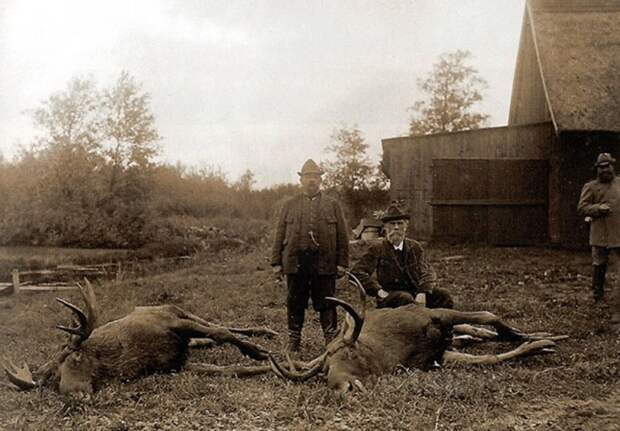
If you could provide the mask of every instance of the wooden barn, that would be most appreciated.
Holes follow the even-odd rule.
[[[620,161],[620,0],[527,0],[514,79],[508,125],[462,132],[383,139],[383,162],[391,183],[391,198],[406,200],[412,215],[413,236],[423,239],[484,242],[501,245],[551,243],[569,247],[581,247],[587,244],[588,227],[575,210],[582,185],[594,176],[593,162],[600,151],[611,152]]]

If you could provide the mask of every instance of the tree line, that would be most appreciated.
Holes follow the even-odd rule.
[[[248,170],[237,181],[230,181],[221,170],[213,166],[198,167],[157,162],[160,138],[150,106],[150,96],[129,73],[123,71],[111,86],[100,88],[92,78],[73,78],[63,90],[53,94],[38,107],[29,112],[37,132],[34,142],[9,161],[0,157],[0,245],[15,244],[135,248],[154,241],[170,241],[173,236],[183,236],[182,228],[194,221],[217,219],[262,220],[266,223],[273,218],[278,202],[299,191],[296,184],[283,184],[260,190],[254,188],[254,174]],[[427,79],[418,82],[418,89],[428,96],[414,105],[409,129],[413,135],[480,127],[489,116],[471,113],[472,106],[482,98],[481,92],[485,83],[473,68],[465,65],[470,53],[459,51],[442,56]],[[374,164],[367,155],[368,146],[361,130],[355,125],[335,129],[325,150],[328,157],[320,162],[326,173],[324,183],[328,192],[337,195],[344,203],[351,224],[389,202],[389,181],[378,165]]]

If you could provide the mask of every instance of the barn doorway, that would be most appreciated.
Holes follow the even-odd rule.
[[[433,159],[432,168],[432,189],[433,239],[455,242],[481,242],[497,245],[524,245],[544,243],[548,241],[548,182],[549,168],[547,160],[519,159]]]

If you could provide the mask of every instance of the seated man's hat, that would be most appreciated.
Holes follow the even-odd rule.
[[[607,166],[611,164],[616,162],[616,160],[612,157],[610,153],[600,153],[597,158],[597,160],[594,166],[596,167],[603,166]]]
[[[299,174],[297,175],[312,174],[316,174],[320,175],[324,174],[324,172],[312,159],[308,159],[303,165],[301,171],[297,173]]]
[[[381,220],[384,224],[390,221],[403,220],[409,220],[410,216],[406,213],[401,210],[400,206],[393,202],[387,209],[382,216]]]

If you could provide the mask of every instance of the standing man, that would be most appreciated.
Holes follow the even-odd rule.
[[[592,288],[595,301],[601,301],[604,296],[604,288],[606,272],[609,264],[610,272],[617,277],[620,269],[620,180],[615,174],[613,163],[617,161],[608,153],[600,153],[594,166],[597,172],[597,179],[586,183],[583,187],[578,205],[578,210],[580,214],[590,219],[590,236],[589,240],[592,250],[593,267]],[[620,333],[620,287],[615,280],[613,288],[613,296],[611,326],[612,331]]]
[[[377,296],[377,308],[394,308],[414,302],[424,304],[430,308],[453,308],[453,301],[447,290],[435,287],[436,276],[434,270],[426,259],[423,248],[420,243],[406,237],[409,221],[409,215],[403,212],[394,202],[388,208],[383,215],[382,220],[386,237],[372,244],[353,269],[353,273],[359,278],[368,295]],[[376,271],[376,281],[371,277]]]
[[[308,300],[311,296],[314,309],[319,312],[320,322],[326,343],[330,342],[337,333],[337,318],[335,306],[325,301],[325,296],[334,296],[336,276],[343,276],[348,264],[348,231],[340,204],[320,191],[321,177],[323,172],[313,160],[308,159],[299,173],[302,193],[286,201],[280,213],[276,230],[271,263],[275,274],[286,274],[288,292],[287,301],[288,332],[289,336],[288,351],[294,353],[300,351],[301,335]]]

